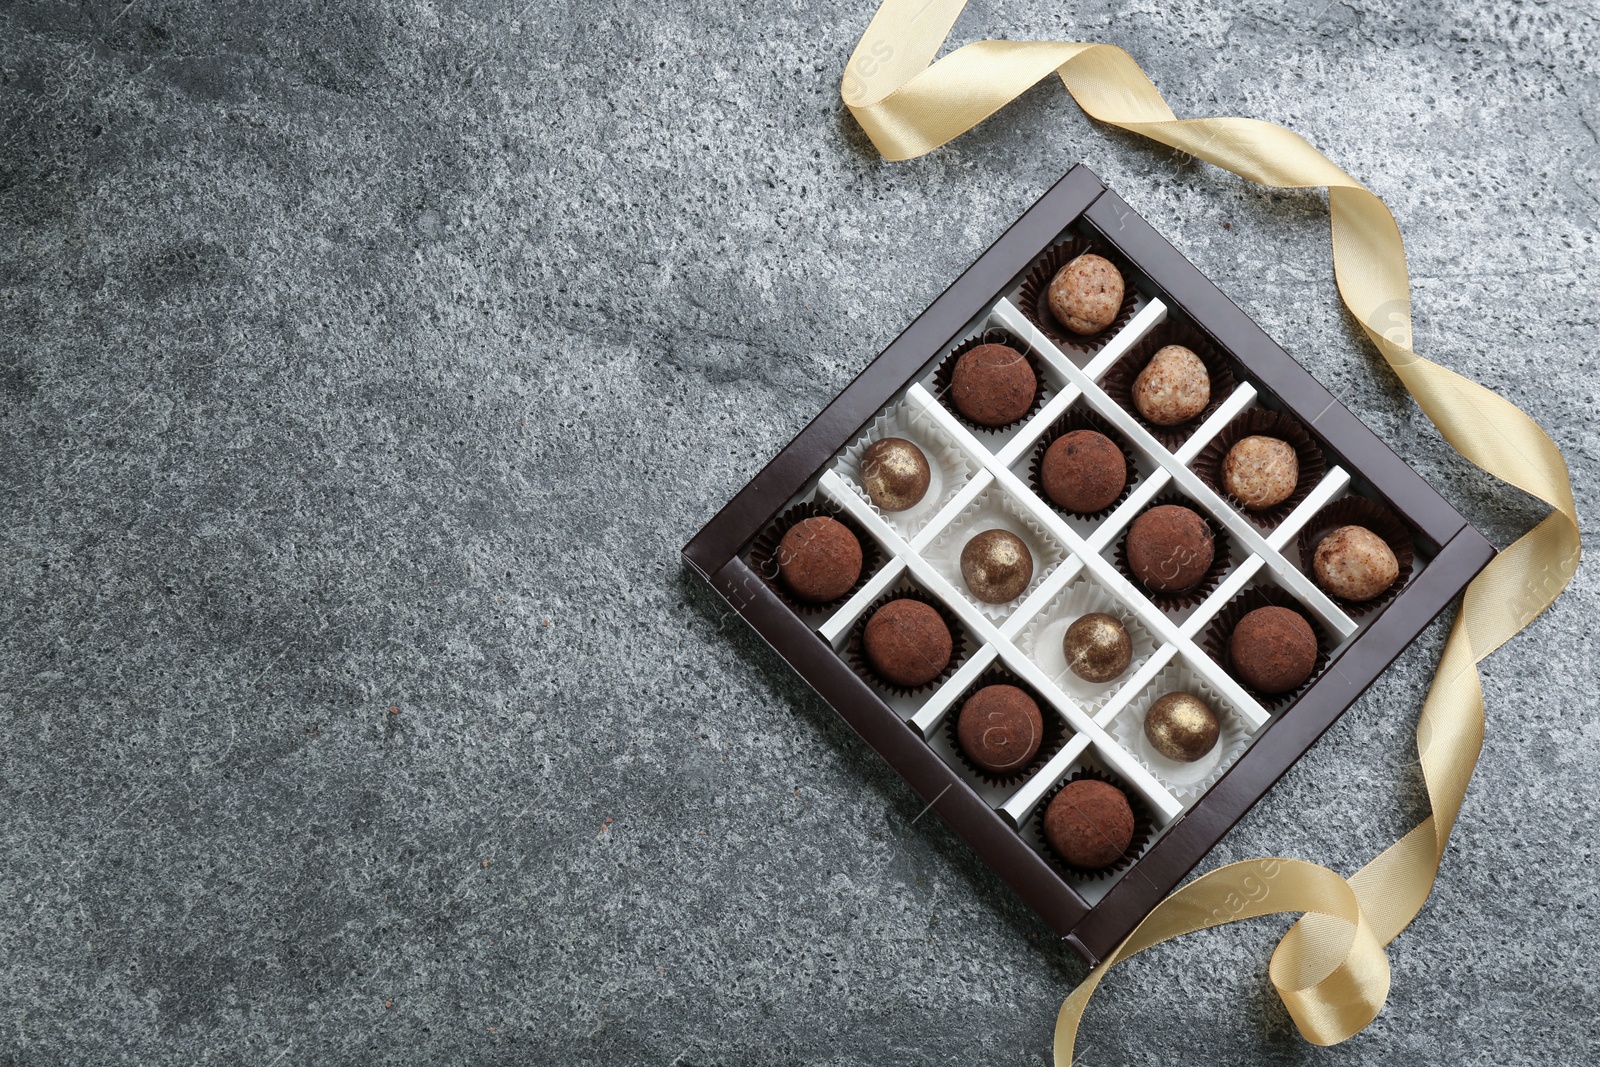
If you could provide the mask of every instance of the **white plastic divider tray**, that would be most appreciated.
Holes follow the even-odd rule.
[[[1196,642],[1220,608],[1257,580],[1267,579],[1290,593],[1326,630],[1335,654],[1360,627],[1284,555],[1315,512],[1349,490],[1350,476],[1334,465],[1279,525],[1263,533],[1208,486],[1187,466],[1224,426],[1258,401],[1256,391],[1245,379],[1175,452],[1168,450],[1096,384],[1099,378],[1168,314],[1160,299],[1151,299],[1105,347],[1080,367],[1031,323],[1009,299],[1003,298],[963,336],[1000,326],[1028,344],[1043,366],[1049,399],[1023,426],[981,439],[929,392],[934,371],[955,344],[930,361],[929,370],[823,473],[817,491],[847,513],[886,549],[888,560],[859,591],[819,624],[818,633],[840,652],[867,606],[907,579],[944,604],[978,645],[949,679],[931,691],[888,701],[926,738],[933,739],[953,705],[996,660],[1038,692],[1071,730],[1066,743],[1045,765],[1012,790],[984,790],[1014,826],[1022,828],[1043,796],[1073,769],[1091,761],[1116,774],[1143,797],[1156,817],[1158,832],[1192,805],[1273,716]],[[1171,489],[1189,498],[1222,525],[1234,545],[1234,562],[1215,589],[1194,608],[1172,613],[1158,607],[1107,558],[1126,525],[1158,495]],[[1143,454],[1147,471],[1124,501],[1085,532],[1042,499],[1016,472],[1052,423],[1080,400]],[[1130,611],[1153,641],[1155,651],[1098,698],[1069,693],[1018,644],[1018,638],[1069,587],[1082,578]],[[999,503],[1066,549],[1066,557],[1036,578],[1023,598],[1003,613],[982,609],[956,583],[946,560],[933,561],[928,552],[981,497],[991,509]],[[1246,734],[1243,743],[1232,744],[1202,781],[1163,782],[1119,718],[1159,680],[1189,677],[1220,700],[1231,727]],[[892,425],[946,450],[952,445],[962,456],[942,462],[949,469],[937,512],[908,524],[878,511],[855,480],[859,453],[872,429]]]

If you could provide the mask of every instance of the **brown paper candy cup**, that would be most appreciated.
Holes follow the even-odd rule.
[[[992,326],[964,340],[953,349],[935,371],[934,386],[938,399],[958,421],[978,433],[995,433],[1004,432],[1024,423],[1039,411],[1046,393],[1046,382],[1038,356],[1028,344],[1006,329]],[[971,420],[954,404],[951,391],[954,368],[962,355],[984,344],[1003,344],[1023,354],[1035,374],[1036,384],[1033,400],[1028,409],[1019,419],[1002,426],[987,426]]]
[[[1137,291],[1129,271],[1114,252],[1084,237],[1072,236],[1051,247],[1030,267],[1018,292],[1017,302],[1025,317],[1060,347],[1090,354],[1097,352],[1132,319]],[[1112,324],[1095,335],[1079,335],[1061,325],[1050,308],[1048,301],[1049,285],[1061,268],[1077,257],[1089,253],[1099,255],[1112,263],[1123,277],[1124,297]]]
[[[943,726],[947,741],[961,763],[974,777],[992,786],[1003,787],[1018,785],[1039,771],[1061,748],[1070,736],[1070,730],[1056,711],[1036,690],[997,663],[986,670],[953,704],[945,716]],[[966,701],[983,688],[997,684],[1011,685],[1024,691],[1039,705],[1043,727],[1039,748],[1032,760],[1016,770],[1002,775],[982,769],[970,759],[961,746],[957,729],[960,712]]]
[[[1109,397],[1127,411],[1169,451],[1176,451],[1233,391],[1236,385],[1230,360],[1216,349],[1205,334],[1184,322],[1169,320],[1155,328],[1134,346],[1105,373],[1100,384]],[[1210,380],[1210,398],[1207,405],[1196,418],[1174,426],[1160,426],[1145,419],[1133,403],[1132,389],[1137,377],[1161,348],[1173,344],[1184,346],[1195,352],[1205,366]]]
[[[1266,710],[1276,712],[1288,707],[1326,670],[1332,645],[1329,635],[1320,622],[1287,592],[1274,585],[1262,584],[1246,589],[1223,606],[1206,628],[1201,644],[1209,656],[1243,687]],[[1317,653],[1312,672],[1305,682],[1294,689],[1280,694],[1265,694],[1249,686],[1237,673],[1229,655],[1229,642],[1238,623],[1250,612],[1268,606],[1287,608],[1299,614],[1310,624],[1317,641]]]
[[[1141,796],[1118,777],[1094,767],[1086,766],[1078,769],[1049,790],[1035,808],[1028,821],[1028,834],[1034,846],[1058,872],[1082,880],[1097,880],[1110,877],[1130,866],[1149,843],[1153,830],[1153,821],[1148,807]],[[1044,817],[1049,805],[1066,785],[1084,779],[1101,781],[1116,787],[1127,797],[1134,816],[1134,831],[1128,847],[1120,858],[1109,866],[1098,869],[1083,868],[1070,864],[1055,851],[1044,834]]]
[[[1139,480],[1139,476],[1132,447],[1123,436],[1080,400],[1050,426],[1035,447],[1030,468],[1030,486],[1039,497],[1061,514],[1087,520],[1097,520],[1106,517],[1126,500]],[[1123,490],[1109,506],[1091,513],[1072,512],[1055,503],[1045,491],[1042,480],[1042,464],[1045,453],[1056,440],[1068,433],[1082,429],[1092,430],[1102,434],[1112,441],[1123,453],[1126,465],[1126,483]]]
[[[1274,527],[1290,514],[1305,498],[1326,472],[1326,463],[1321,450],[1304,426],[1290,415],[1262,408],[1244,411],[1233,420],[1201,451],[1191,466],[1204,483],[1219,494],[1252,523],[1266,529]],[[1298,463],[1299,478],[1293,494],[1277,505],[1253,512],[1225,491],[1223,485],[1222,466],[1230,449],[1242,439],[1255,435],[1273,437],[1284,441],[1294,448]]]
[[[942,684],[957,670],[967,655],[967,641],[965,631],[948,608],[937,599],[912,585],[902,585],[872,602],[863,613],[852,628],[845,656],[854,671],[875,688],[896,695],[908,696],[928,692]],[[910,599],[926,603],[937,611],[950,632],[952,640],[950,659],[943,670],[933,679],[919,686],[907,687],[896,685],[878,675],[866,657],[863,638],[866,625],[877,611],[890,602],[900,599]]]
[[[1231,564],[1231,542],[1224,527],[1204,509],[1188,498],[1180,494],[1167,492],[1161,494],[1140,512],[1141,516],[1156,507],[1167,505],[1177,505],[1189,508],[1203,519],[1212,532],[1214,556],[1211,566],[1195,585],[1181,591],[1163,592],[1148,589],[1133,572],[1128,562],[1126,540],[1134,522],[1129,523],[1118,540],[1113,562],[1120,572],[1157,607],[1166,612],[1176,612],[1198,605],[1214,591]]]
[[[1355,601],[1328,595],[1351,618],[1359,618],[1389,603],[1407,583],[1413,571],[1414,545],[1409,528],[1387,507],[1361,496],[1350,495],[1331,502],[1315,514],[1301,530],[1297,539],[1302,571],[1315,582],[1314,555],[1316,548],[1324,538],[1339,528],[1348,525],[1364,526],[1383,539],[1395,554],[1399,569],[1395,581],[1379,596],[1367,601]]]
[[[877,542],[843,509],[814,501],[796,505],[785,512],[765,529],[752,543],[747,555],[749,565],[769,588],[792,610],[801,615],[813,615],[831,611],[861,589],[883,563],[883,553]],[[781,579],[777,563],[778,547],[784,535],[802,520],[819,516],[831,518],[841,523],[857,538],[862,550],[862,568],[859,578],[844,595],[832,601],[817,603],[802,600],[794,596]]]

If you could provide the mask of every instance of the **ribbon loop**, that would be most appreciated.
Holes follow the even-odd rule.
[[[1081,1014],[1105,973],[1115,963],[1170,938],[1229,922],[1275,913],[1301,914],[1274,952],[1268,974],[1303,1037],[1324,1046],[1357,1034],[1377,1015],[1387,996],[1391,974],[1383,948],[1415,918],[1429,895],[1483,742],[1484,712],[1477,663],[1526,626],[1553,602],[1576,572],[1582,546],[1567,465],[1550,437],[1512,402],[1413,352],[1409,278],[1400,230],[1386,204],[1295,133],[1267,122],[1243,118],[1178,119],[1134,59],[1118,47],[1092,43],[980,41],[934,60],[967,0],[884,0],[846,66],[840,96],[886,159],[909,160],[949,142],[1055,71],[1080,107],[1092,117],[1177,149],[1268,187],[1328,189],[1336,283],[1343,301],[1443,438],[1473,464],[1552,505],[1551,514],[1497,556],[1468,588],[1418,723],[1417,744],[1433,814],[1348,879],[1320,866],[1296,860],[1266,859],[1233,863],[1194,880],[1171,894],[1065,999],[1058,1017],[1054,1045],[1057,1067],[1069,1067]]]

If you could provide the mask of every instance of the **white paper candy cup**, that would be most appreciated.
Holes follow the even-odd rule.
[[[842,453],[833,467],[856,493],[884,518],[888,525],[908,541],[925,526],[976,472],[976,464],[937,422],[902,400],[877,417]],[[921,501],[909,509],[897,512],[882,511],[873,505],[862,483],[861,468],[863,453],[872,444],[887,437],[897,437],[913,442],[924,454],[930,467],[930,484]]]
[[[1067,559],[1067,550],[998,485],[990,485],[938,537],[924,552],[925,559],[975,606],[986,615],[995,620],[1003,619],[1037,588],[1044,576]],[[960,559],[962,550],[974,536],[991,529],[1004,529],[1019,537],[1027,547],[1033,559],[1033,575],[1024,591],[1017,598],[1002,604],[990,604],[972,595],[961,572]]]
[[[1020,651],[1036,663],[1059,688],[1090,714],[1103,707],[1157,650],[1159,645],[1125,604],[1086,574],[1076,579],[1019,632],[1016,643]],[[1081,616],[1096,612],[1106,613],[1121,621],[1128,633],[1132,647],[1132,658],[1129,668],[1118,678],[1106,683],[1094,683],[1084,680],[1071,671],[1063,649],[1063,641],[1067,628]]]
[[[1116,742],[1132,755],[1187,808],[1213,785],[1249,745],[1252,736],[1245,721],[1225,698],[1196,674],[1180,657],[1162,670],[1148,687],[1117,714],[1108,731]],[[1159,696],[1178,691],[1192,693],[1206,702],[1217,715],[1220,727],[1218,742],[1207,755],[1192,764],[1171,760],[1157,752],[1145,736],[1144,723],[1147,712]]]

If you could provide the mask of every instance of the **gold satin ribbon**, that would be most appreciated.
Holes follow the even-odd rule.
[[[1476,664],[1550,606],[1576,571],[1581,543],[1567,467],[1555,444],[1526,414],[1496,393],[1412,352],[1409,280],[1399,227],[1382,201],[1293,132],[1263,121],[1238,118],[1178,119],[1133,59],[1118,47],[1088,43],[981,41],[932,62],[966,0],[885,0],[865,32],[842,77],[841,97],[882,154],[891,161],[917,157],[953,139],[1055,71],[1084,112],[1098,120],[1135,132],[1270,187],[1329,189],[1335,270],[1341,298],[1441,435],[1470,462],[1548,503],[1553,509],[1536,527],[1499,554],[1468,588],[1417,725],[1417,743],[1433,814],[1348,879],[1318,864],[1268,858],[1231,864],[1191,881],[1167,898],[1068,996],[1058,1016],[1054,1045],[1057,1067],[1070,1067],[1080,1015],[1108,968],[1140,951],[1181,934],[1264,914],[1301,914],[1272,955],[1270,978],[1303,1036],[1319,1045],[1335,1044],[1359,1032],[1377,1015],[1387,996],[1390,969],[1383,947],[1410,923],[1428,897],[1481,748],[1485,714]]]

